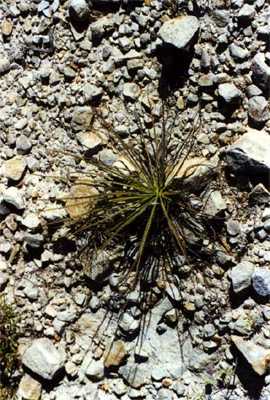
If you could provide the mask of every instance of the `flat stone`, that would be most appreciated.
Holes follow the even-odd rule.
[[[3,163],[3,174],[5,177],[14,181],[19,181],[22,177],[25,171],[27,165],[25,160],[23,157],[17,156],[8,160]]]
[[[64,358],[63,354],[58,351],[54,345],[49,339],[45,338],[41,338],[39,339],[35,339],[32,344],[24,353],[22,357],[22,362],[25,367],[42,378],[46,380],[52,380],[60,371],[64,366]]]
[[[252,275],[255,269],[255,265],[252,263],[248,261],[243,261],[236,266],[231,269],[230,276],[234,292],[237,293],[241,292],[242,290],[247,288],[251,285],[251,281]]]
[[[269,296],[270,294],[270,270],[266,268],[259,268],[253,273],[252,278],[252,284],[255,291],[261,296]]]
[[[84,217],[90,212],[94,205],[94,198],[99,192],[93,187],[85,183],[84,185],[80,179],[76,185],[76,183],[72,186],[69,194],[66,200],[65,207],[67,211],[71,218],[75,219]]]
[[[241,337],[234,335],[230,337],[237,348],[239,350],[256,373],[261,376],[265,374],[268,370],[270,365],[270,351],[259,345],[255,343],[251,340],[245,340]]]
[[[250,128],[247,132],[243,135],[223,153],[226,162],[230,168],[237,172],[244,172],[259,173],[261,172],[270,173],[270,136],[267,132],[263,131],[258,131]]]
[[[41,392],[42,388],[41,383],[40,383],[27,374],[25,374],[22,378],[19,385],[18,390],[16,394],[16,398],[18,398],[18,400],[40,400],[41,396]]]
[[[185,16],[180,16],[172,19],[163,23],[163,24],[159,31],[159,35],[165,44],[171,45],[175,47],[180,50],[185,49],[194,39],[199,30],[200,26],[199,21],[195,16],[191,16],[183,15]]]

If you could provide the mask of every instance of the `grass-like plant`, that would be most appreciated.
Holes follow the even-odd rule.
[[[18,318],[15,312],[14,307],[6,302],[4,295],[0,295],[0,399],[8,399],[14,391],[10,378],[18,365],[18,356],[17,351],[18,347],[19,331]]]
[[[95,156],[86,157],[83,169],[69,176],[68,181],[72,188],[70,195],[65,198],[67,208],[70,212],[76,208],[79,213],[73,213],[73,219],[69,220],[70,230],[75,237],[85,238],[86,244],[82,250],[83,259],[91,269],[102,252],[106,252],[109,261],[109,253],[120,246],[121,250],[119,262],[114,268],[129,290],[139,284],[140,288],[157,283],[161,286],[169,282],[173,271],[181,272],[181,264],[190,262],[194,257],[200,258],[202,254],[201,249],[213,232],[209,218],[203,211],[203,206],[198,194],[203,186],[191,177],[200,163],[187,166],[189,154],[193,151],[197,133],[200,126],[198,118],[189,128],[181,131],[176,118],[163,110],[161,121],[153,122],[151,128],[146,128],[139,115],[135,116],[138,129],[136,137],[124,138],[113,130],[110,124],[106,123],[97,109],[96,117],[102,127],[106,129],[110,146],[118,158],[112,165],[108,165]],[[207,176],[204,187],[209,179],[209,172]]]

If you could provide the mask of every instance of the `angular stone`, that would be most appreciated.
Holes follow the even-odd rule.
[[[266,99],[262,96],[255,96],[251,98],[250,98],[248,102],[248,114],[250,118],[254,121],[259,123],[264,122],[268,120],[270,116],[268,103]]]
[[[81,145],[86,147],[89,149],[95,149],[102,144],[102,138],[98,135],[96,133],[90,132],[80,132],[77,136],[77,138],[79,142]]]
[[[270,364],[270,350],[263,347],[255,343],[251,340],[245,340],[241,337],[234,335],[230,337],[237,348],[242,354],[251,366],[256,373],[261,376],[265,374],[269,368]]]
[[[269,173],[270,171],[270,136],[267,132],[263,131],[258,131],[250,128],[250,129],[223,153],[226,162],[230,168],[237,172],[245,172],[258,173],[262,172]]]
[[[164,22],[162,26],[159,31],[159,35],[165,44],[171,45],[175,47],[180,50],[186,48],[194,39],[200,28],[199,20],[194,16],[183,15],[172,19],[168,21]]]
[[[218,93],[220,97],[224,100],[226,104],[233,104],[238,102],[241,97],[241,93],[239,89],[232,83],[222,83],[224,84],[220,84],[218,88]]]
[[[92,110],[90,107],[86,106],[82,107],[78,106],[74,110],[72,117],[71,126],[73,130],[78,131],[85,130],[89,129],[93,117]]]
[[[205,202],[204,213],[212,217],[214,217],[221,213],[225,211],[227,207],[226,203],[222,196],[222,195],[219,191],[215,190],[208,193],[206,193],[204,197],[205,198]]]
[[[261,296],[269,296],[270,294],[270,270],[266,268],[259,268],[253,273],[252,278],[252,284],[255,291]]]
[[[123,93],[124,97],[129,98],[127,99],[133,100],[137,99],[140,93],[140,89],[138,85],[135,83],[125,83],[123,87]]]
[[[22,177],[25,171],[27,165],[25,160],[23,157],[17,156],[8,160],[3,163],[3,174],[5,177],[14,181],[19,181]]]
[[[247,288],[251,285],[251,281],[252,275],[255,269],[255,265],[252,263],[248,261],[243,261],[236,266],[232,268],[230,275],[234,292],[237,293],[241,292],[242,290]]]
[[[270,66],[266,63],[265,56],[263,53],[257,53],[253,59],[251,67],[253,74],[252,76],[254,81],[261,89],[269,92],[270,82]]]
[[[22,357],[22,362],[25,367],[42,378],[46,380],[52,380],[56,375],[64,366],[64,358],[63,354],[58,351],[54,345],[49,339],[45,338],[41,338],[39,339],[35,339],[32,344],[24,353]]]
[[[70,6],[69,4],[70,9],[69,9],[71,17],[77,21],[75,22],[83,22],[88,20],[90,15],[90,10],[86,1],[87,0],[70,0]]]

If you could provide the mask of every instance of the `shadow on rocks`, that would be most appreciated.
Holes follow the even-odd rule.
[[[190,51],[182,50],[178,50],[173,47],[168,45],[159,47],[156,54],[159,62],[161,63],[162,67],[161,75],[158,88],[160,96],[164,99],[168,97],[171,93],[173,91],[183,87],[188,78],[188,70],[194,54],[194,48],[190,49]]]

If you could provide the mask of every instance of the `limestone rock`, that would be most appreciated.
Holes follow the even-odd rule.
[[[230,337],[237,348],[242,354],[251,366],[256,373],[261,376],[266,373],[270,365],[270,351],[259,345],[255,343],[251,340],[245,340],[241,337],[234,335]]]
[[[52,380],[55,376],[64,366],[64,358],[63,354],[58,351],[54,345],[49,339],[45,338],[41,338],[33,341],[32,345],[25,351],[22,357],[22,362],[25,367],[42,378],[48,380]]]
[[[165,22],[162,26],[159,31],[159,35],[165,44],[171,45],[180,50],[184,49],[192,42],[199,30],[200,25],[198,19],[194,16],[185,15],[177,17]]]

